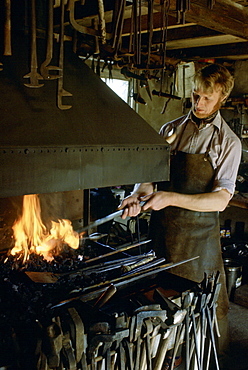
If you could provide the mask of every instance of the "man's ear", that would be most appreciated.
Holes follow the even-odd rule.
[[[226,95],[222,97],[220,101],[221,106],[223,106],[225,104],[228,97],[228,95]]]
[[[221,98],[221,103],[225,102],[225,101],[228,97],[228,95],[225,95],[225,96]]]

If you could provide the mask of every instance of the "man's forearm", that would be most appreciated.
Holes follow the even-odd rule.
[[[223,211],[229,203],[230,198],[230,194],[226,190],[222,189],[222,190],[210,193],[194,194],[183,194],[174,192],[158,191],[143,197],[142,200],[147,201],[143,207],[144,210],[150,209],[158,211],[169,206],[173,206],[194,211],[203,212]]]
[[[172,193],[172,201],[173,205],[182,208],[188,209],[194,211],[204,212],[219,211],[223,211],[228,204],[230,199],[230,194],[224,189],[219,191],[210,193],[198,194],[188,194]]]

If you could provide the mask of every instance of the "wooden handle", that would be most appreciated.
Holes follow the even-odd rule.
[[[5,0],[5,16],[4,35],[4,54],[5,56],[9,56],[12,55],[11,40],[11,0]]]

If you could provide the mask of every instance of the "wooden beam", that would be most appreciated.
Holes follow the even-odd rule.
[[[248,7],[245,7],[231,0],[216,0],[213,9],[209,9],[206,0],[197,0],[193,2],[191,0],[190,9],[186,13],[186,25],[177,24],[176,17],[177,17],[176,6],[177,0],[170,0],[170,6],[168,20],[168,28],[175,28],[187,26],[187,23],[197,24],[210,29],[223,33],[229,34],[248,39]],[[161,29],[162,25],[162,21],[160,0],[154,0],[154,14],[153,19],[154,27],[154,31]],[[131,7],[130,5],[126,7],[123,31],[123,35],[126,35],[130,33],[131,18]],[[141,26],[142,32],[146,32],[148,25],[147,2],[143,2],[142,7]],[[76,21],[80,24],[84,25],[87,27],[91,27],[92,18],[96,18],[98,15],[92,15]],[[105,20],[108,27],[112,20],[113,11],[107,11],[105,14]]]
[[[248,42],[243,42],[241,43],[234,43],[223,45],[214,45],[203,47],[186,48],[178,50],[167,50],[167,56],[170,57],[176,58],[187,61],[188,60],[196,60],[204,58],[230,58],[235,59],[248,58]]]
[[[211,36],[207,37],[191,38],[187,39],[173,40],[167,42],[167,50],[178,49],[190,48],[203,47],[209,47],[219,45],[217,46],[222,46],[226,44],[243,42],[244,43],[248,42],[243,39],[242,39],[232,35],[226,35],[222,34],[222,35]]]
[[[182,40],[186,42],[187,42],[188,39],[196,39],[204,37],[208,37],[222,35],[222,33],[203,27],[197,25],[193,26],[191,24],[186,27],[182,28],[168,29],[167,34],[167,41],[176,40]],[[161,40],[161,31],[157,32],[154,32],[153,37],[153,44],[158,44]]]
[[[155,12],[153,15],[153,32],[159,31],[163,28],[163,23],[162,16],[160,12]],[[182,25],[177,24],[176,20],[173,16],[169,15],[168,18],[167,23],[167,27],[168,29],[181,28],[188,27],[186,26],[192,25],[192,23],[180,24]],[[148,16],[149,15],[145,14],[141,16],[141,32],[144,33],[148,32]],[[124,20],[123,32],[123,36],[129,35],[130,34],[131,24],[131,20],[132,19],[128,18]]]
[[[205,27],[188,25],[187,27],[167,30],[167,41],[166,45],[167,49],[177,49],[193,47],[227,44],[237,42],[246,42],[246,40],[232,35],[226,35],[222,33],[209,29]],[[153,33],[152,45],[160,45],[162,38],[162,31],[158,31]],[[142,40],[141,44],[146,45],[148,41],[148,33],[142,35]],[[128,45],[128,37],[123,37],[123,45]]]
[[[248,9],[245,7],[230,0],[217,0],[212,10],[208,8],[206,0],[199,0],[190,3],[190,10],[186,12],[186,21],[196,23],[200,25],[223,33],[230,34],[247,39],[248,39]],[[170,14],[176,17],[176,0],[170,0]],[[154,7],[158,10],[160,9],[159,0],[155,0],[156,6]]]
[[[122,33],[122,37],[130,35],[131,23],[131,6],[127,6],[125,11],[123,28]],[[153,17],[153,30],[154,32],[162,29],[163,24],[161,12],[155,10]],[[144,33],[148,32],[148,20],[147,7],[142,6],[141,13],[141,32]],[[168,29],[178,28],[182,28],[196,24],[187,22],[186,24],[177,24],[176,19],[172,15],[168,15],[168,19],[167,24]],[[92,27],[92,19],[98,19],[98,15],[91,15],[81,19],[77,19],[78,24],[87,27]],[[112,25],[112,21],[113,11],[105,11],[105,19],[107,32],[111,33]],[[69,25],[69,22],[66,22],[65,25]]]

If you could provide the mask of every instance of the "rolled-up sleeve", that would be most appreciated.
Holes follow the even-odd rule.
[[[232,197],[235,191],[236,180],[239,166],[241,159],[242,147],[241,142],[237,136],[232,132],[228,131],[224,136],[219,155],[217,162],[217,166],[215,170],[215,177],[213,189],[212,191],[218,191],[222,189],[226,189]]]

